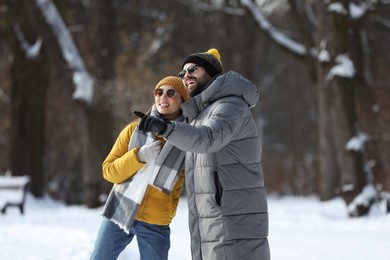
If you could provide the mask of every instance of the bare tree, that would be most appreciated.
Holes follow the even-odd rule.
[[[91,92],[91,80],[86,72],[83,62],[79,59],[77,50],[54,4],[49,1],[7,1],[7,7],[9,18],[8,28],[13,31],[9,32],[8,44],[12,46],[15,57],[12,64],[12,97],[11,101],[12,111],[12,121],[11,130],[12,135],[11,150],[11,170],[15,175],[30,174],[32,178],[31,190],[34,195],[41,196],[47,192],[48,185],[60,193],[66,194],[63,198],[65,201],[68,194],[62,187],[48,178],[44,167],[45,157],[45,135],[47,127],[47,121],[46,94],[49,90],[49,85],[54,76],[57,85],[61,85],[61,81],[65,82],[74,87],[73,97],[77,100],[88,103]],[[76,162],[70,166],[72,173],[82,176],[82,169],[80,164]],[[82,127],[85,120],[83,111],[76,108],[78,118]],[[72,174],[67,174],[68,186],[76,178],[72,178]],[[80,140],[84,140],[83,135],[86,131],[82,129],[79,136]],[[53,125],[54,136],[60,131]],[[67,158],[72,157],[67,154]],[[60,156],[64,157],[64,153]]]
[[[88,207],[96,207],[101,205],[103,201],[99,201],[99,195],[103,193],[107,193],[109,186],[107,182],[102,182],[101,165],[106,156],[110,150],[113,142],[113,137],[114,121],[112,109],[113,95],[115,88],[116,66],[115,66],[117,46],[118,39],[117,34],[117,25],[116,10],[113,1],[95,0],[93,3],[93,17],[91,25],[92,34],[90,43],[93,43],[94,56],[95,60],[94,71],[96,83],[93,101],[90,106],[86,106],[88,129],[88,137],[86,147],[90,147],[85,152],[85,167],[86,171],[84,176],[85,186],[85,202]]]
[[[45,123],[45,100],[49,79],[47,61],[47,56],[42,47],[42,39],[37,33],[37,25],[38,21],[35,18],[38,11],[23,1],[11,1],[8,6],[9,9],[7,22],[9,30],[7,40],[12,49],[14,56],[11,72],[11,89],[12,93],[11,98],[11,111],[12,115],[11,126],[12,131],[11,142],[11,168],[13,175],[30,175],[32,180],[31,187],[31,192],[37,196],[42,196],[44,193],[45,180],[43,167]]]
[[[358,8],[367,16],[370,12],[375,13],[375,7],[380,4],[370,1],[362,1],[361,6],[357,6],[351,1],[345,1],[341,2],[331,1],[327,3],[320,1],[305,1],[289,0],[290,8],[300,33],[299,41],[291,39],[270,24],[255,1],[241,0],[241,4],[246,6],[258,23],[259,27],[267,36],[288,53],[304,59],[311,74],[317,95],[319,118],[319,173],[321,177],[320,195],[322,199],[329,199],[338,194],[342,195],[346,203],[351,206],[352,202],[363,190],[364,186],[368,184],[366,162],[361,148],[357,149],[350,149],[347,145],[352,139],[358,136],[360,131],[357,116],[357,109],[355,105],[356,95],[356,75],[363,72],[357,71],[355,67],[360,67],[358,57],[362,54],[362,50],[355,51],[359,46],[350,35],[351,31],[357,32],[356,28],[351,28],[351,22],[361,19],[352,12]],[[363,202],[350,207],[350,216],[366,214],[371,203]],[[362,23],[359,28],[364,28]],[[372,202],[374,198],[368,198]]]
[[[14,118],[11,132],[17,133],[19,137],[12,140],[28,140],[21,143],[13,142],[13,167],[30,171],[35,166],[33,181],[38,195],[45,192],[68,203],[84,203],[91,207],[101,206],[100,194],[107,193],[110,185],[101,177],[101,164],[110,149],[119,130],[132,119],[131,109],[147,109],[153,101],[149,91],[161,76],[176,74],[185,55],[215,47],[220,50],[225,70],[237,70],[257,82],[261,95],[261,102],[253,111],[266,140],[263,160],[269,191],[281,194],[311,194],[319,191],[321,199],[325,200],[341,194],[351,207],[351,214],[362,215],[368,206],[357,209],[356,200],[368,187],[372,187],[367,206],[378,196],[378,191],[390,189],[388,134],[390,127],[389,98],[387,67],[389,56],[383,49],[388,43],[388,21],[384,18],[389,5],[384,2],[364,2],[354,6],[352,2],[288,1],[271,13],[267,8],[280,2],[243,0],[209,1],[196,0],[190,1],[101,1],[41,1],[6,1],[0,8],[0,27],[12,59],[8,59],[14,70],[11,89],[16,96],[9,99],[19,116]],[[52,20],[47,17],[54,5],[57,9],[56,19]],[[16,108],[19,101],[28,109]],[[46,107],[39,113],[38,106]],[[30,131],[26,137],[26,126]]]

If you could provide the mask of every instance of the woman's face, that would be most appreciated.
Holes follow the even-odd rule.
[[[182,99],[180,95],[180,94],[175,91],[175,94],[171,97],[168,96],[167,91],[171,89],[170,93],[171,91],[175,89],[171,86],[169,85],[163,85],[159,87],[163,92],[161,96],[161,92],[162,91],[156,91],[155,89],[155,105],[158,111],[163,117],[167,119],[172,120],[176,119],[179,115],[181,110],[180,106],[182,103]],[[156,93],[156,92],[160,92],[160,93]]]

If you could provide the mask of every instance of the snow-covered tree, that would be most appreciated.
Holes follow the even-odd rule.
[[[375,46],[368,46],[366,22],[369,17],[375,17],[385,22],[386,18],[380,12],[384,5],[389,5],[388,1],[351,1],[347,0],[311,1],[299,0],[277,1],[286,4],[292,13],[293,21],[298,29],[299,36],[294,39],[271,24],[263,13],[262,5],[265,1],[241,0],[241,4],[246,7],[258,24],[258,29],[265,33],[273,42],[291,54],[304,59],[311,74],[317,95],[318,113],[318,122],[320,193],[322,199],[328,199],[340,194],[349,206],[351,216],[366,214],[371,203],[360,205],[354,200],[363,191],[365,186],[373,184],[371,170],[365,155],[364,144],[357,149],[351,149],[347,144],[353,139],[360,135],[363,130],[358,119],[357,92],[358,88],[367,88],[375,79],[370,78],[368,64],[370,59],[369,50]],[[371,193],[369,200],[372,204],[379,193]]]

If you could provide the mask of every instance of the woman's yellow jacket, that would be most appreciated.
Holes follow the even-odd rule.
[[[144,163],[139,161],[137,155],[140,147],[137,147],[131,150],[128,150],[128,146],[133,133],[139,122],[132,122],[123,129],[119,135],[112,149],[102,164],[103,174],[104,179],[112,183],[117,184],[122,182],[133,176],[139,170],[144,166]],[[182,171],[174,188],[170,195],[164,193],[150,185],[149,185],[136,215],[135,219],[141,221],[152,224],[161,225],[169,225],[175,215],[184,179],[184,171]],[[165,140],[159,136],[158,137],[164,146]]]

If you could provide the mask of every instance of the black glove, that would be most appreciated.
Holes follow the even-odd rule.
[[[150,116],[138,111],[133,111],[133,114],[141,118],[141,120],[138,126],[139,130],[143,132],[152,132],[161,135],[164,133],[167,128],[167,124],[171,122],[162,120],[153,116]]]

